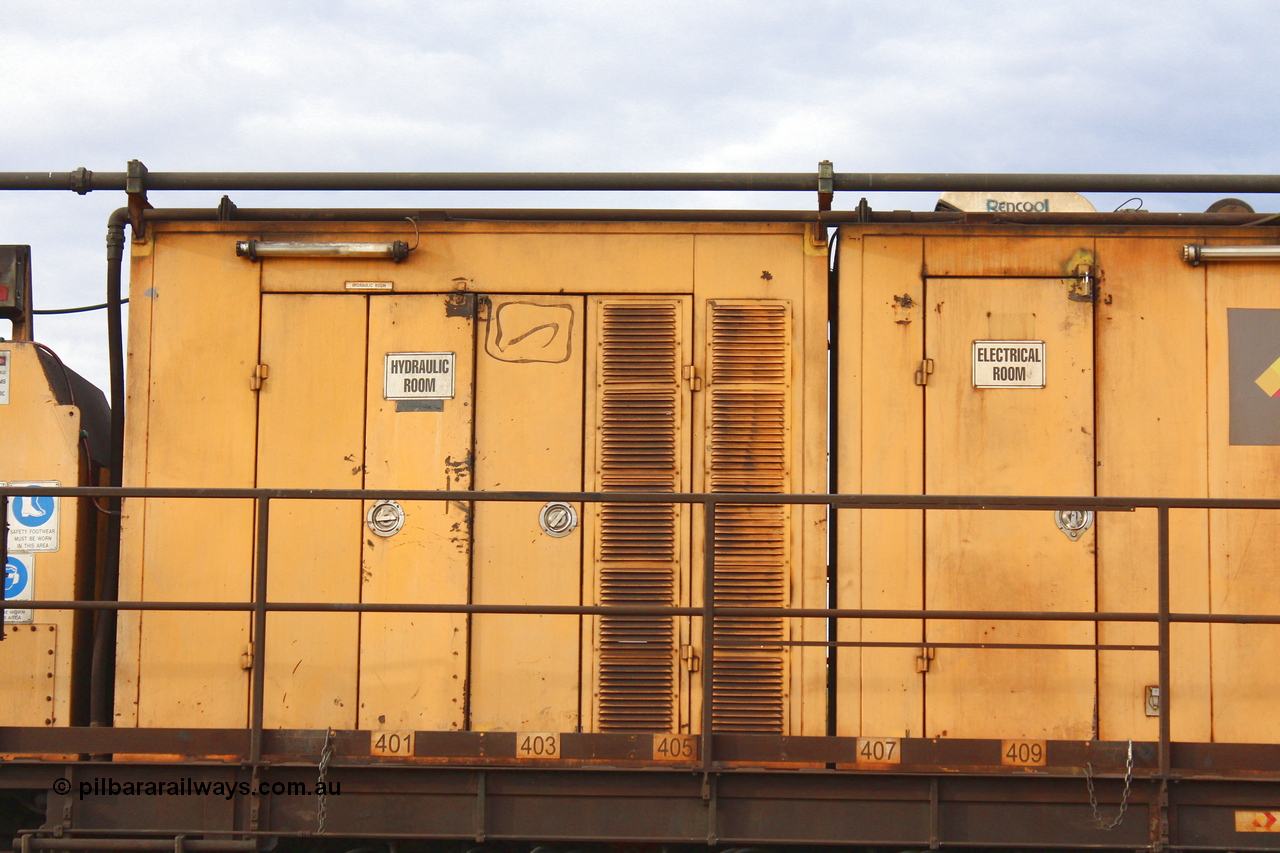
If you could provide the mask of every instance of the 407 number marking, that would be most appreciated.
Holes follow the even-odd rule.
[[[857,738],[857,763],[896,764],[901,763],[900,743],[898,738]]]
[[[560,757],[560,736],[555,733],[519,733],[517,737],[517,758],[531,758],[554,759]]]

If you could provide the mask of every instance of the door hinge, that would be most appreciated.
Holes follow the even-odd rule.
[[[240,665],[243,670],[248,671],[253,668],[254,656],[253,643],[247,643],[240,657]]]
[[[936,650],[932,647],[921,647],[920,653],[916,659],[916,672],[922,674],[930,671],[931,662],[934,658]]]
[[[255,368],[251,380],[251,389],[255,391],[259,390],[262,386],[268,375],[269,371],[268,365],[264,364],[258,364]]]
[[[703,386],[703,379],[698,373],[695,365],[684,365],[682,369],[682,377],[689,385],[690,391],[701,391]]]
[[[700,671],[700,657],[692,645],[686,645],[680,646],[680,656],[687,670],[692,673]]]
[[[915,374],[914,381],[917,386],[926,386],[928,383],[928,376],[934,372],[934,360],[927,358],[920,361],[919,366]]]

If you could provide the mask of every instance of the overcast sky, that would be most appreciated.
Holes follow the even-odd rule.
[[[838,171],[1275,173],[1277,168],[1276,54],[1280,39],[1278,2],[840,2],[750,2],[541,0],[190,2],[74,2],[6,0],[0,34],[0,171],[120,171],[135,157],[154,170],[591,171],[811,171],[830,158]],[[104,290],[106,216],[124,201],[122,193],[0,193],[0,243],[32,244],[36,305],[47,308],[101,302]],[[240,205],[811,207],[811,196],[719,195],[676,197],[232,194]],[[37,317],[35,334],[104,390],[107,382],[105,316]],[[1143,205],[1154,210],[1202,210],[1216,197],[1146,196]],[[151,194],[155,206],[213,206],[219,194]],[[932,209],[935,198],[870,195],[871,207]],[[1246,196],[1260,212],[1278,209],[1271,196]],[[1113,210],[1125,197],[1092,196],[1099,210]],[[836,196],[836,208],[854,207],[859,198]]]

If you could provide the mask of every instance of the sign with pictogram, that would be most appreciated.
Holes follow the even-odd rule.
[[[8,514],[9,532],[8,547],[11,552],[30,552],[57,551],[59,547],[59,496],[14,496],[8,500]],[[58,481],[40,481],[36,482],[11,482],[6,485],[18,487],[52,487],[60,485]]]
[[[28,601],[33,599],[34,554],[10,552],[7,556],[4,583],[4,597],[6,605],[4,612],[4,624],[24,624],[33,622],[34,611],[29,609],[9,609],[7,605],[11,601]]]

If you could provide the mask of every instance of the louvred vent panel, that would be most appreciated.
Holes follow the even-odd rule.
[[[791,360],[791,304],[782,301],[710,302],[709,489],[714,492],[783,493],[789,491]],[[786,621],[771,617],[718,617],[715,621],[715,642],[713,724],[716,731],[780,733],[784,730],[787,663],[785,653]],[[719,606],[785,606],[787,602],[791,508],[778,505],[719,505],[715,525],[715,603]]]
[[[679,301],[618,301],[601,303],[599,381],[596,433],[599,489],[606,491],[674,492],[679,490],[679,429],[682,417]],[[598,725],[601,731],[674,732],[677,649],[674,620],[670,617],[601,616],[598,621]],[[677,602],[679,561],[677,508],[671,505],[605,503],[601,506],[597,549],[598,601],[605,605],[673,605]]]

